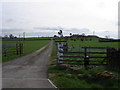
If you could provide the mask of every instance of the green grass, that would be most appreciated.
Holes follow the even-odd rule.
[[[22,41],[23,45],[24,44],[23,48],[23,52],[22,56],[33,52],[41,48],[47,44],[49,44],[47,43],[51,40],[40,40],[38,41]],[[15,58],[20,57],[20,55],[12,54],[10,55],[9,55],[6,57],[2,57],[2,61],[5,62],[11,60]],[[6,44],[10,44],[17,43],[17,41],[4,41],[1,43]]]
[[[63,75],[64,76],[56,76],[53,78],[50,79],[58,86],[56,87],[63,88],[90,88],[90,85],[88,83],[87,84],[85,80],[80,80],[78,79],[73,75],[69,77],[66,75],[67,76]]]
[[[56,56],[57,50],[55,46],[55,43],[53,49],[52,53],[51,64],[49,67],[48,71],[50,74],[54,74],[55,75],[48,78],[59,88],[93,88],[91,89],[96,88],[118,88],[118,84],[120,84],[120,82],[117,81],[120,81],[120,79],[118,78],[119,79],[114,78],[110,79],[103,79],[103,80],[99,78],[95,77],[96,74],[100,72],[107,71],[111,72],[117,77],[119,77],[120,76],[120,73],[119,73],[113,69],[112,71],[112,69],[108,69],[108,67],[102,66],[98,66],[91,69],[87,70],[82,66],[77,66],[81,68],[80,69],[79,71],[71,71],[67,69],[62,70],[58,67],[56,65],[57,59],[56,61],[57,54]],[[113,47],[118,48],[118,44],[117,42],[111,43],[105,42],[107,43],[100,43],[96,41],[90,41],[92,42],[87,41],[83,41],[80,45],[80,42],[78,41],[74,42],[72,41],[68,41],[68,45],[81,46],[90,46],[94,47],[92,46],[99,47]],[[77,78],[77,74],[83,74],[86,76],[80,79]],[[90,73],[93,77],[92,78],[88,78],[87,75],[89,75]],[[78,50],[77,48],[75,51]]]
[[[76,40],[78,41],[72,41],[68,40],[68,44],[69,46],[73,46],[80,47],[80,46],[85,47],[85,46],[90,47],[108,47],[119,48],[119,46],[120,42],[105,42],[91,41],[82,41]]]
[[[42,39],[46,40],[44,39],[51,39],[53,37],[40,37],[38,38],[26,38],[25,37],[25,41],[34,41]],[[10,38],[12,39],[8,38],[1,39],[4,41],[16,41],[20,40],[23,41],[24,39],[24,38],[12,38],[14,39]]]
[[[57,48],[54,42],[53,47],[51,56],[51,60],[52,60],[58,57],[56,57],[57,52]]]
[[[40,41],[26,41],[22,42],[24,43],[24,53],[27,53],[25,54],[30,53],[37,50],[38,49],[39,49],[45,45],[48,44],[49,40],[46,41],[44,40]]]
[[[96,78],[95,76],[98,72],[102,72],[107,70],[106,67],[100,66],[94,68],[89,70],[85,70],[84,67],[81,66],[81,69],[78,71],[74,72],[66,69],[62,70],[54,64],[56,63],[54,61],[50,66],[48,70],[49,73],[54,74],[55,74],[55,76],[48,78],[59,88],[118,88],[118,84],[119,84],[117,79],[103,79],[103,80],[99,78]],[[83,78],[79,79],[77,78],[77,74],[84,74],[85,76]],[[94,77],[91,78],[88,78],[87,75],[90,74]],[[110,71],[108,71],[114,73],[114,75],[117,75],[118,73]],[[120,77],[120,74],[119,75]]]
[[[106,68],[102,66],[96,67],[92,69],[88,70],[85,70],[82,66],[80,70],[75,72],[67,70],[64,69],[64,70],[59,69],[55,64],[55,63],[51,65],[50,66],[48,72],[52,74],[55,74],[55,76],[48,78],[59,88],[118,88],[118,84],[120,84],[117,79],[105,79],[103,80],[99,78],[96,78],[95,76],[98,72],[102,72],[107,70]],[[77,74],[84,74],[85,76],[83,78],[79,79],[77,78]],[[92,75],[92,78],[88,78],[87,75],[90,74]],[[116,72],[109,71],[115,74],[113,75],[117,75],[117,73]],[[119,75],[120,77],[120,74]]]

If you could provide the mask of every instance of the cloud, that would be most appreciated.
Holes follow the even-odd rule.
[[[24,31],[26,33],[26,37],[27,35],[29,37],[30,35],[30,37],[33,36],[37,37],[38,35],[41,36],[52,36],[58,32],[54,30],[49,30],[50,28],[47,30],[42,30],[28,29],[14,28],[3,28],[1,29],[0,29],[2,32],[2,36],[12,34],[16,36],[22,35]]]
[[[15,20],[11,18],[4,21],[7,23],[15,22]]]
[[[89,32],[90,30],[86,28],[78,29],[80,28],[70,28],[65,30],[66,31],[76,32],[80,33],[85,32]]]
[[[18,29],[12,28],[14,29],[2,29],[2,32],[19,32],[24,30],[22,29]]]
[[[29,36],[36,36],[37,38],[38,34],[40,36],[52,36],[57,35],[59,30],[61,29],[63,31],[63,35],[69,35],[69,33],[78,34],[83,34],[81,33],[89,34],[90,30],[87,28],[80,28],[82,29],[78,28],[73,28],[59,27],[54,27],[46,26],[43,26],[39,27],[34,27],[30,29],[16,28],[9,28],[9,27],[1,29],[0,30],[2,30],[2,36],[12,34],[18,36],[19,34],[22,35],[24,31],[25,33],[26,31],[26,35]]]
[[[82,34],[82,33],[89,34],[91,33],[90,30],[88,28],[66,28],[66,27],[49,27],[50,26],[34,27],[34,29],[36,29],[36,30],[34,30],[34,33],[35,31],[39,33],[35,33],[37,34],[40,33],[41,34],[42,33],[43,36],[45,34],[45,35],[48,34],[48,35],[53,36],[53,35],[57,35],[58,34],[57,32],[61,29],[63,31],[63,35],[67,36],[66,35],[69,35],[70,33],[73,33],[73,34]],[[32,33],[31,34],[32,35]],[[41,32],[41,33],[40,32]],[[35,35],[35,34],[34,34]]]
[[[120,24],[116,22],[110,23],[113,21],[117,21],[118,17],[117,18],[118,12],[117,8],[118,3],[117,0],[107,0],[74,0],[76,1],[70,0],[50,0],[52,1],[46,0],[35,0],[35,1],[31,3],[27,2],[23,2],[19,3],[18,2],[14,2],[15,0],[12,0],[13,1],[12,3],[9,3],[7,2],[11,0],[6,0],[4,1],[8,1],[5,3],[0,4],[0,7],[3,6],[2,8],[3,12],[0,10],[0,12],[2,12],[2,18],[0,18],[0,21],[2,21],[2,27],[7,28],[5,27],[16,28],[22,28],[25,30],[10,30],[12,29],[6,30],[1,30],[5,33],[14,33],[18,34],[23,32],[30,33],[36,32],[34,35],[38,33],[48,33],[49,36],[49,33],[57,33],[61,29],[62,29],[64,34],[69,35],[69,33],[78,34],[83,34],[81,33],[89,34],[93,32],[94,31],[113,30],[117,30],[117,26],[119,25],[120,27]],[[56,26],[59,26],[57,25],[64,26],[61,28]],[[75,27],[76,28],[71,28],[71,27]],[[26,1],[28,1],[28,0],[24,0]],[[39,2],[34,2],[37,1]],[[39,27],[34,27],[37,26]],[[109,1],[109,5],[108,3]]]
[[[52,27],[44,26],[42,27],[34,27],[34,29],[45,30],[53,30],[51,31],[55,30],[53,31],[59,31],[60,29],[66,32],[81,33],[85,32],[83,33],[88,32],[90,31],[90,30],[86,28],[80,28],[82,29],[76,28],[71,28],[59,27]]]
[[[57,31],[58,32],[61,28],[63,31],[63,35],[65,36],[71,34],[69,33],[76,34],[80,34],[84,33],[88,35],[89,34],[91,34],[90,30],[87,28],[80,28],[82,29],[78,28],[67,28],[63,27],[59,28],[60,27],[53,27],[44,26],[40,27],[34,27],[33,29],[29,29],[15,28],[6,28],[0,29],[1,31],[2,29],[2,36],[12,34],[16,36],[19,36],[19,33],[22,37],[24,31],[25,33],[26,31],[26,35],[27,37],[31,37],[46,36],[51,36],[58,35]],[[111,33],[111,30],[105,30],[103,31],[96,31],[96,33],[95,34],[99,36],[105,37],[106,35],[112,38],[114,38],[112,37],[116,38],[118,37],[118,33],[117,30],[114,30],[114,32],[112,31]]]
[[[95,32],[97,33],[95,34],[101,37],[109,36],[107,37],[111,38],[117,38],[115,39],[119,38],[118,33],[118,31],[116,30],[111,31],[113,30],[107,30],[103,31]]]
[[[27,35],[26,36],[30,37],[31,36],[36,36],[34,37],[43,36],[53,36],[57,33],[53,32],[29,32],[25,34]]]
[[[58,28],[56,27],[52,27],[45,26],[41,27],[34,27],[34,29],[45,30],[58,30]]]
[[[17,29],[13,28],[9,29],[7,28],[3,28],[5,29],[0,29],[1,32],[2,30],[2,35],[5,36],[3,35],[16,34],[17,35],[22,33],[26,30],[22,29]]]

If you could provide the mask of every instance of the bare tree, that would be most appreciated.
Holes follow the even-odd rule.
[[[61,29],[58,33],[59,36],[62,37],[63,37],[63,34]]]

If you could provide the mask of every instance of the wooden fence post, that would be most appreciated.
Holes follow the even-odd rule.
[[[16,54],[18,55],[19,54],[18,51],[18,43],[16,43]]]
[[[107,47],[107,66],[109,64],[109,60],[110,52],[109,53],[110,48]]]
[[[6,58],[7,54],[7,50],[5,46],[3,48],[3,56],[5,56]]]
[[[22,43],[20,43],[19,46],[20,56],[22,53]]]
[[[89,56],[87,56],[87,48],[85,46],[84,51],[84,66],[86,70],[88,69],[89,61]]]
[[[107,64],[108,66],[110,62],[109,61],[110,53],[110,49],[111,48],[107,47]]]
[[[108,48],[107,52],[108,64],[111,66],[115,66],[117,62],[115,61],[119,58],[117,58],[117,53],[115,52],[117,52],[115,48]]]
[[[21,52],[23,55],[23,42],[21,45]]]

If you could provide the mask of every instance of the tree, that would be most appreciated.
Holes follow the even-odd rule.
[[[17,38],[17,36],[13,37],[16,38]]]
[[[106,35],[105,38],[108,39],[110,37]]]
[[[58,33],[59,36],[62,37],[63,37],[63,34],[61,29]]]
[[[60,30],[61,35],[62,34],[62,30]]]
[[[54,35],[54,37],[57,37],[57,35]]]
[[[82,36],[85,36],[84,32],[83,34],[82,32]]]
[[[8,35],[5,35],[4,38],[9,38]]]
[[[86,34],[82,33],[82,37],[81,41],[84,41],[85,37],[85,35]]]
[[[73,33],[70,33],[70,37],[72,34]]]
[[[13,39],[15,37],[11,34],[10,33],[9,38]]]
[[[58,35],[61,35],[60,31],[59,33],[58,31]]]

